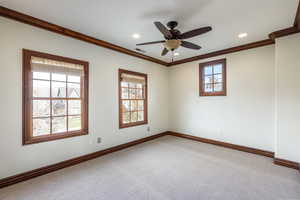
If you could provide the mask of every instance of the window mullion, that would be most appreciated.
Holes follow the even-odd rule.
[[[67,82],[68,78],[68,75],[66,75],[66,119],[67,117],[66,122],[66,129],[68,133],[69,131],[69,111],[68,102],[69,104],[68,97],[68,80]],[[82,112],[82,105],[81,107],[81,114]]]
[[[205,76],[206,78],[205,71],[205,67],[203,67],[202,70],[202,75],[201,73],[202,78],[202,82],[201,87],[202,85],[202,90],[205,91],[206,84],[205,81]]]
[[[129,117],[130,123],[132,123],[131,118],[131,102],[132,100],[130,98],[129,103]]]
[[[80,103],[81,107],[80,114],[81,125],[81,129],[85,129],[84,124],[84,114],[86,111],[87,113],[86,108],[83,102],[84,102],[84,92],[83,88],[86,87],[82,84],[84,84],[84,80],[83,76],[80,76]],[[69,113],[67,113],[68,117],[67,115],[67,130],[68,132],[69,122],[68,124],[69,120]],[[67,82],[69,83],[68,80],[67,78]]]
[[[50,73],[50,134],[52,134],[52,111],[53,113],[52,109],[53,111],[52,106],[52,73]]]
[[[215,92],[215,78],[214,69],[214,65],[212,65],[212,92]]]

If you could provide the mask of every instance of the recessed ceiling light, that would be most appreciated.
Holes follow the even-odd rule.
[[[248,34],[246,33],[242,33],[238,35],[239,38],[243,38],[248,36]]]
[[[135,39],[141,38],[140,37],[140,35],[136,33],[131,36]]]
[[[179,54],[180,53],[176,52],[175,51],[174,56],[179,56]]]

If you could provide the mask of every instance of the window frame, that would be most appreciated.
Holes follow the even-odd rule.
[[[226,58],[223,59],[215,60],[207,62],[201,63],[199,65],[199,95],[202,96],[226,96],[227,94],[227,88],[226,69]],[[212,65],[216,65],[218,64],[222,64],[222,91],[214,92],[205,92],[205,85],[204,81],[205,79],[205,75],[204,71],[205,67]]]
[[[89,71],[88,72],[89,63],[88,62],[70,58],[39,52],[26,49],[23,49],[22,54],[23,52],[23,96],[23,116],[22,114],[23,122],[23,133],[22,144],[25,145],[56,140],[61,139],[78,136],[88,135],[88,109]],[[32,97],[33,78],[31,68],[31,57],[36,57],[54,60],[64,62],[82,65],[84,73],[84,78],[81,78],[80,87],[81,85],[81,130],[77,131],[69,131],[65,132],[46,135],[38,136],[32,136],[33,132],[32,128],[33,116],[33,95]],[[65,98],[67,101],[68,97]],[[52,115],[50,115],[51,120]],[[53,97],[49,97],[50,99]]]
[[[148,83],[148,78],[147,74],[137,72],[121,69],[118,70],[118,74],[119,98],[119,129],[137,126],[148,124]],[[144,120],[142,121],[137,122],[123,123],[122,102],[122,88],[121,84],[122,80],[122,75],[123,73],[133,75],[142,77],[145,79],[144,94]]]

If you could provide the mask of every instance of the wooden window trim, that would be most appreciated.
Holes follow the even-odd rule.
[[[119,69],[118,83],[119,87],[119,127],[120,129],[125,128],[143,125],[148,124],[148,87],[147,74],[137,72],[121,69]],[[145,95],[144,102],[144,121],[142,121],[124,124],[123,122],[122,104],[122,93],[121,78],[123,73],[133,75],[140,76],[144,78],[145,78],[145,82],[144,91]]]
[[[227,87],[226,70],[226,59],[218,59],[220,60],[216,60],[199,64],[199,95],[202,96],[226,96],[227,94]],[[217,64],[222,64],[222,87],[223,87],[222,91],[218,92],[205,92],[204,85],[205,87],[204,80],[204,68],[207,66],[211,65],[215,65]]]
[[[88,84],[89,78],[89,73],[88,68],[89,64],[88,62],[65,57],[29,50],[23,49],[23,101],[22,109],[23,115],[22,114],[23,120],[23,131],[22,144],[25,145],[56,140],[66,138],[78,136],[87,135],[88,133],[88,92],[89,88]],[[80,99],[82,100],[81,107],[81,130],[77,131],[71,131],[40,136],[32,137],[32,100],[40,98],[32,98],[32,84],[31,61],[31,56],[49,59],[68,63],[79,64],[83,66],[84,73],[84,77],[81,81],[81,91],[81,95]],[[72,98],[64,98],[68,99],[72,100]],[[71,116],[67,112],[66,115]],[[63,100],[62,97],[58,99]],[[55,98],[49,97],[55,99]]]

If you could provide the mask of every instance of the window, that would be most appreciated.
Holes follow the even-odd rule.
[[[130,127],[145,124],[147,124],[147,75],[145,74],[119,69],[119,127],[122,128]]]
[[[27,50],[23,50],[23,137],[23,145],[42,142],[76,136],[88,134],[88,63],[83,61],[76,60],[33,51]]]
[[[200,90],[200,96],[226,96],[226,59],[220,59],[222,60],[217,60],[200,64],[199,68],[200,82],[199,80]]]

